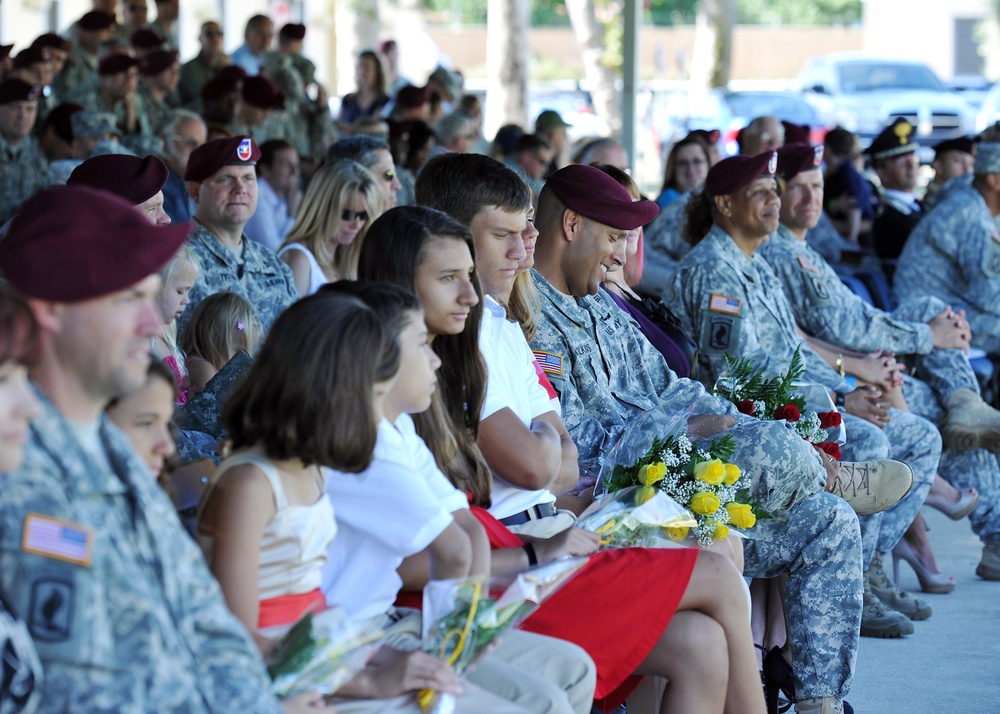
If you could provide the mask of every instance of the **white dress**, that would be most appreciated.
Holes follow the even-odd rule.
[[[281,248],[277,254],[280,257],[289,252],[295,250],[303,253],[307,256],[310,266],[310,276],[309,287],[307,295],[313,294],[328,281],[322,269],[313,253],[303,245],[299,243],[292,243]]]

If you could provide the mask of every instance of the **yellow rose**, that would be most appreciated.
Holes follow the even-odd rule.
[[[675,527],[667,526],[663,526],[662,529],[667,536],[674,542],[679,542],[684,540],[688,536],[689,530],[689,526],[681,526]]]
[[[729,463],[724,464],[725,472],[724,483],[727,485],[733,485],[738,481],[741,475],[740,469],[737,465]]]
[[[635,502],[637,506],[641,506],[655,496],[656,489],[651,486],[642,486],[637,489],[635,493]]]
[[[710,515],[716,512],[719,508],[721,504],[719,499],[714,493],[705,491],[695,492],[689,503],[691,510],[700,515]]]
[[[657,462],[657,463],[646,465],[640,468],[638,476],[638,480],[645,486],[651,486],[663,480],[666,474],[667,469],[663,462]]]
[[[714,459],[709,461],[699,463],[694,466],[694,477],[713,486],[721,484],[726,475],[726,471],[722,461],[718,459]]]
[[[730,523],[737,527],[746,529],[751,528],[756,524],[756,518],[750,505],[732,502],[725,505],[725,508],[728,513]]]
[[[713,538],[719,540],[723,540],[728,536],[729,530],[728,526],[724,524],[720,523],[717,524],[713,533]]]

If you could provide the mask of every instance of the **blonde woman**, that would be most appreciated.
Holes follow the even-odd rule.
[[[367,228],[380,215],[384,198],[375,176],[362,165],[350,160],[343,160],[319,168],[310,183],[300,208],[298,217],[278,252],[279,256],[292,270],[296,287],[302,296],[312,294],[325,283],[343,279],[355,279],[358,253]]]

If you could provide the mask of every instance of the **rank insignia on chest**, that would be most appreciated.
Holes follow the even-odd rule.
[[[798,261],[803,269],[817,273],[819,272],[818,268],[805,256],[798,256]]]
[[[93,534],[90,529],[80,524],[30,512],[25,519],[22,537],[22,549],[26,552],[83,566],[90,566],[93,554]]]
[[[739,315],[741,311],[741,301],[739,298],[731,297],[716,293],[713,293],[710,298],[709,311],[723,313],[733,315]]]
[[[559,377],[563,376],[563,359],[561,355],[539,350],[535,350],[533,353],[536,361],[543,371],[547,374]]]

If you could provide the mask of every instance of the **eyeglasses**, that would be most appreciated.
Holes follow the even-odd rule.
[[[141,12],[148,12],[148,5],[128,4],[126,6],[129,11],[138,13]]]
[[[348,223],[357,220],[364,222],[368,220],[369,214],[365,211],[352,212],[352,211],[346,209],[342,211],[341,217],[343,222]]]

